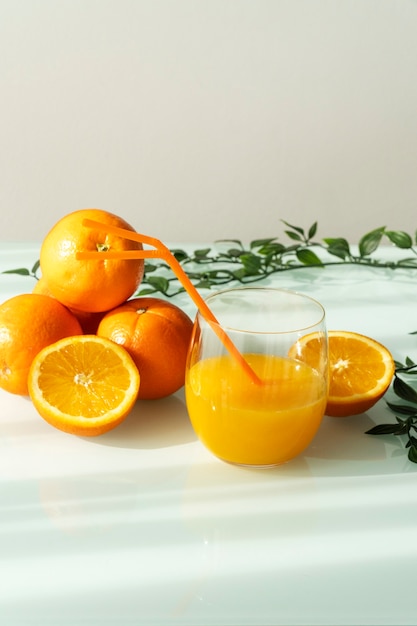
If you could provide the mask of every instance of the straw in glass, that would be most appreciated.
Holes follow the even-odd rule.
[[[160,258],[168,264],[196,306],[203,317],[220,339],[227,350],[236,360],[250,378],[256,384],[262,384],[261,380],[250,366],[227,334],[220,325],[216,318],[187,275],[176,258],[165,244],[156,238],[118,227],[89,219],[84,219],[82,223],[85,227],[104,231],[132,241],[153,246],[153,250],[146,249],[134,250],[83,251],[77,253],[77,259],[81,260],[108,259],[115,259],[122,260],[152,258]]]

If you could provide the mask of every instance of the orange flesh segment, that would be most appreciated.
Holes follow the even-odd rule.
[[[72,343],[58,352],[53,352],[46,356],[40,367],[38,383],[42,390],[44,399],[60,410],[70,415],[88,417],[99,417],[118,407],[130,386],[130,379],[128,373],[121,360],[115,353],[97,348],[96,344],[87,343],[82,346],[82,355]]]
[[[79,435],[96,435],[101,434],[113,428],[125,418],[133,407],[138,394],[140,380],[137,368],[130,356],[124,348],[106,339],[86,335],[62,340],[42,350],[33,361],[29,376],[29,392],[35,407],[43,418],[52,425],[64,431]]]
[[[367,344],[362,341],[352,338],[337,337],[330,341],[330,366],[331,370],[329,396],[341,397],[362,395],[371,393],[373,389],[379,388],[381,379],[386,376],[387,364],[386,354],[381,354],[381,350]]]

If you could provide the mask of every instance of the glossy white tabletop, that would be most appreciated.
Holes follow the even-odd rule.
[[[97,439],[78,438],[53,429],[38,416],[28,399],[0,392],[0,625],[47,625],[180,625],[199,626],[234,625],[416,625],[417,501],[417,466],[408,461],[403,441],[393,437],[373,437],[363,433],[375,424],[395,420],[383,399],[366,414],[346,419],[325,418],[313,443],[301,457],[276,469],[254,470],[235,467],[217,460],[198,443],[189,422],[182,392],[160,401],[139,402],[123,425]],[[315,297],[326,307],[328,328],[360,331],[384,343],[401,362],[407,355],[417,361],[417,337],[409,334],[417,329],[417,270],[389,270],[347,266],[321,269],[305,269],[278,275],[270,283],[298,290]],[[38,245],[0,244],[0,271],[30,266],[37,260]],[[0,274],[0,300],[33,288],[34,279]],[[186,295],[173,300],[194,316]]]

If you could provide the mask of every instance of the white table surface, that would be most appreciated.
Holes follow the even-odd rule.
[[[404,625],[417,623],[417,466],[408,461],[403,441],[393,437],[373,437],[363,433],[375,424],[394,420],[383,399],[366,414],[346,419],[325,418],[315,440],[301,457],[276,469],[254,470],[235,467],[217,460],[197,441],[187,417],[182,391],[161,401],[139,402],[128,419],[114,431],[94,439],[74,437],[54,429],[39,417],[28,399],[0,392],[0,626],[31,625],[195,625]],[[307,269],[277,275],[270,283],[298,290],[318,298],[326,308],[328,329],[345,329],[365,333],[384,343],[401,362],[407,355],[417,361],[417,337],[409,334],[417,329],[417,270],[388,270],[351,267]],[[31,267],[38,257],[38,244],[0,244],[0,272],[18,267]],[[0,273],[0,300],[33,289],[34,279]],[[173,300],[193,315],[187,295]]]

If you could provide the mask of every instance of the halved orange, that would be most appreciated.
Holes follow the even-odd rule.
[[[337,417],[344,417],[362,413],[370,409],[384,395],[393,379],[395,368],[394,360],[388,349],[376,340],[358,333],[347,331],[337,331],[333,330],[328,332],[329,350],[329,394],[325,413],[330,416]],[[296,344],[297,348],[289,355],[301,359],[314,367],[314,360],[318,358],[318,338],[308,334]]]
[[[29,373],[28,382],[29,394],[35,407],[41,416],[49,423],[62,431],[81,436],[95,436],[107,432],[122,422],[132,409],[138,395],[140,380],[139,372],[133,360],[124,348],[107,339],[91,335],[82,335],[62,339],[40,351],[33,361]]]

